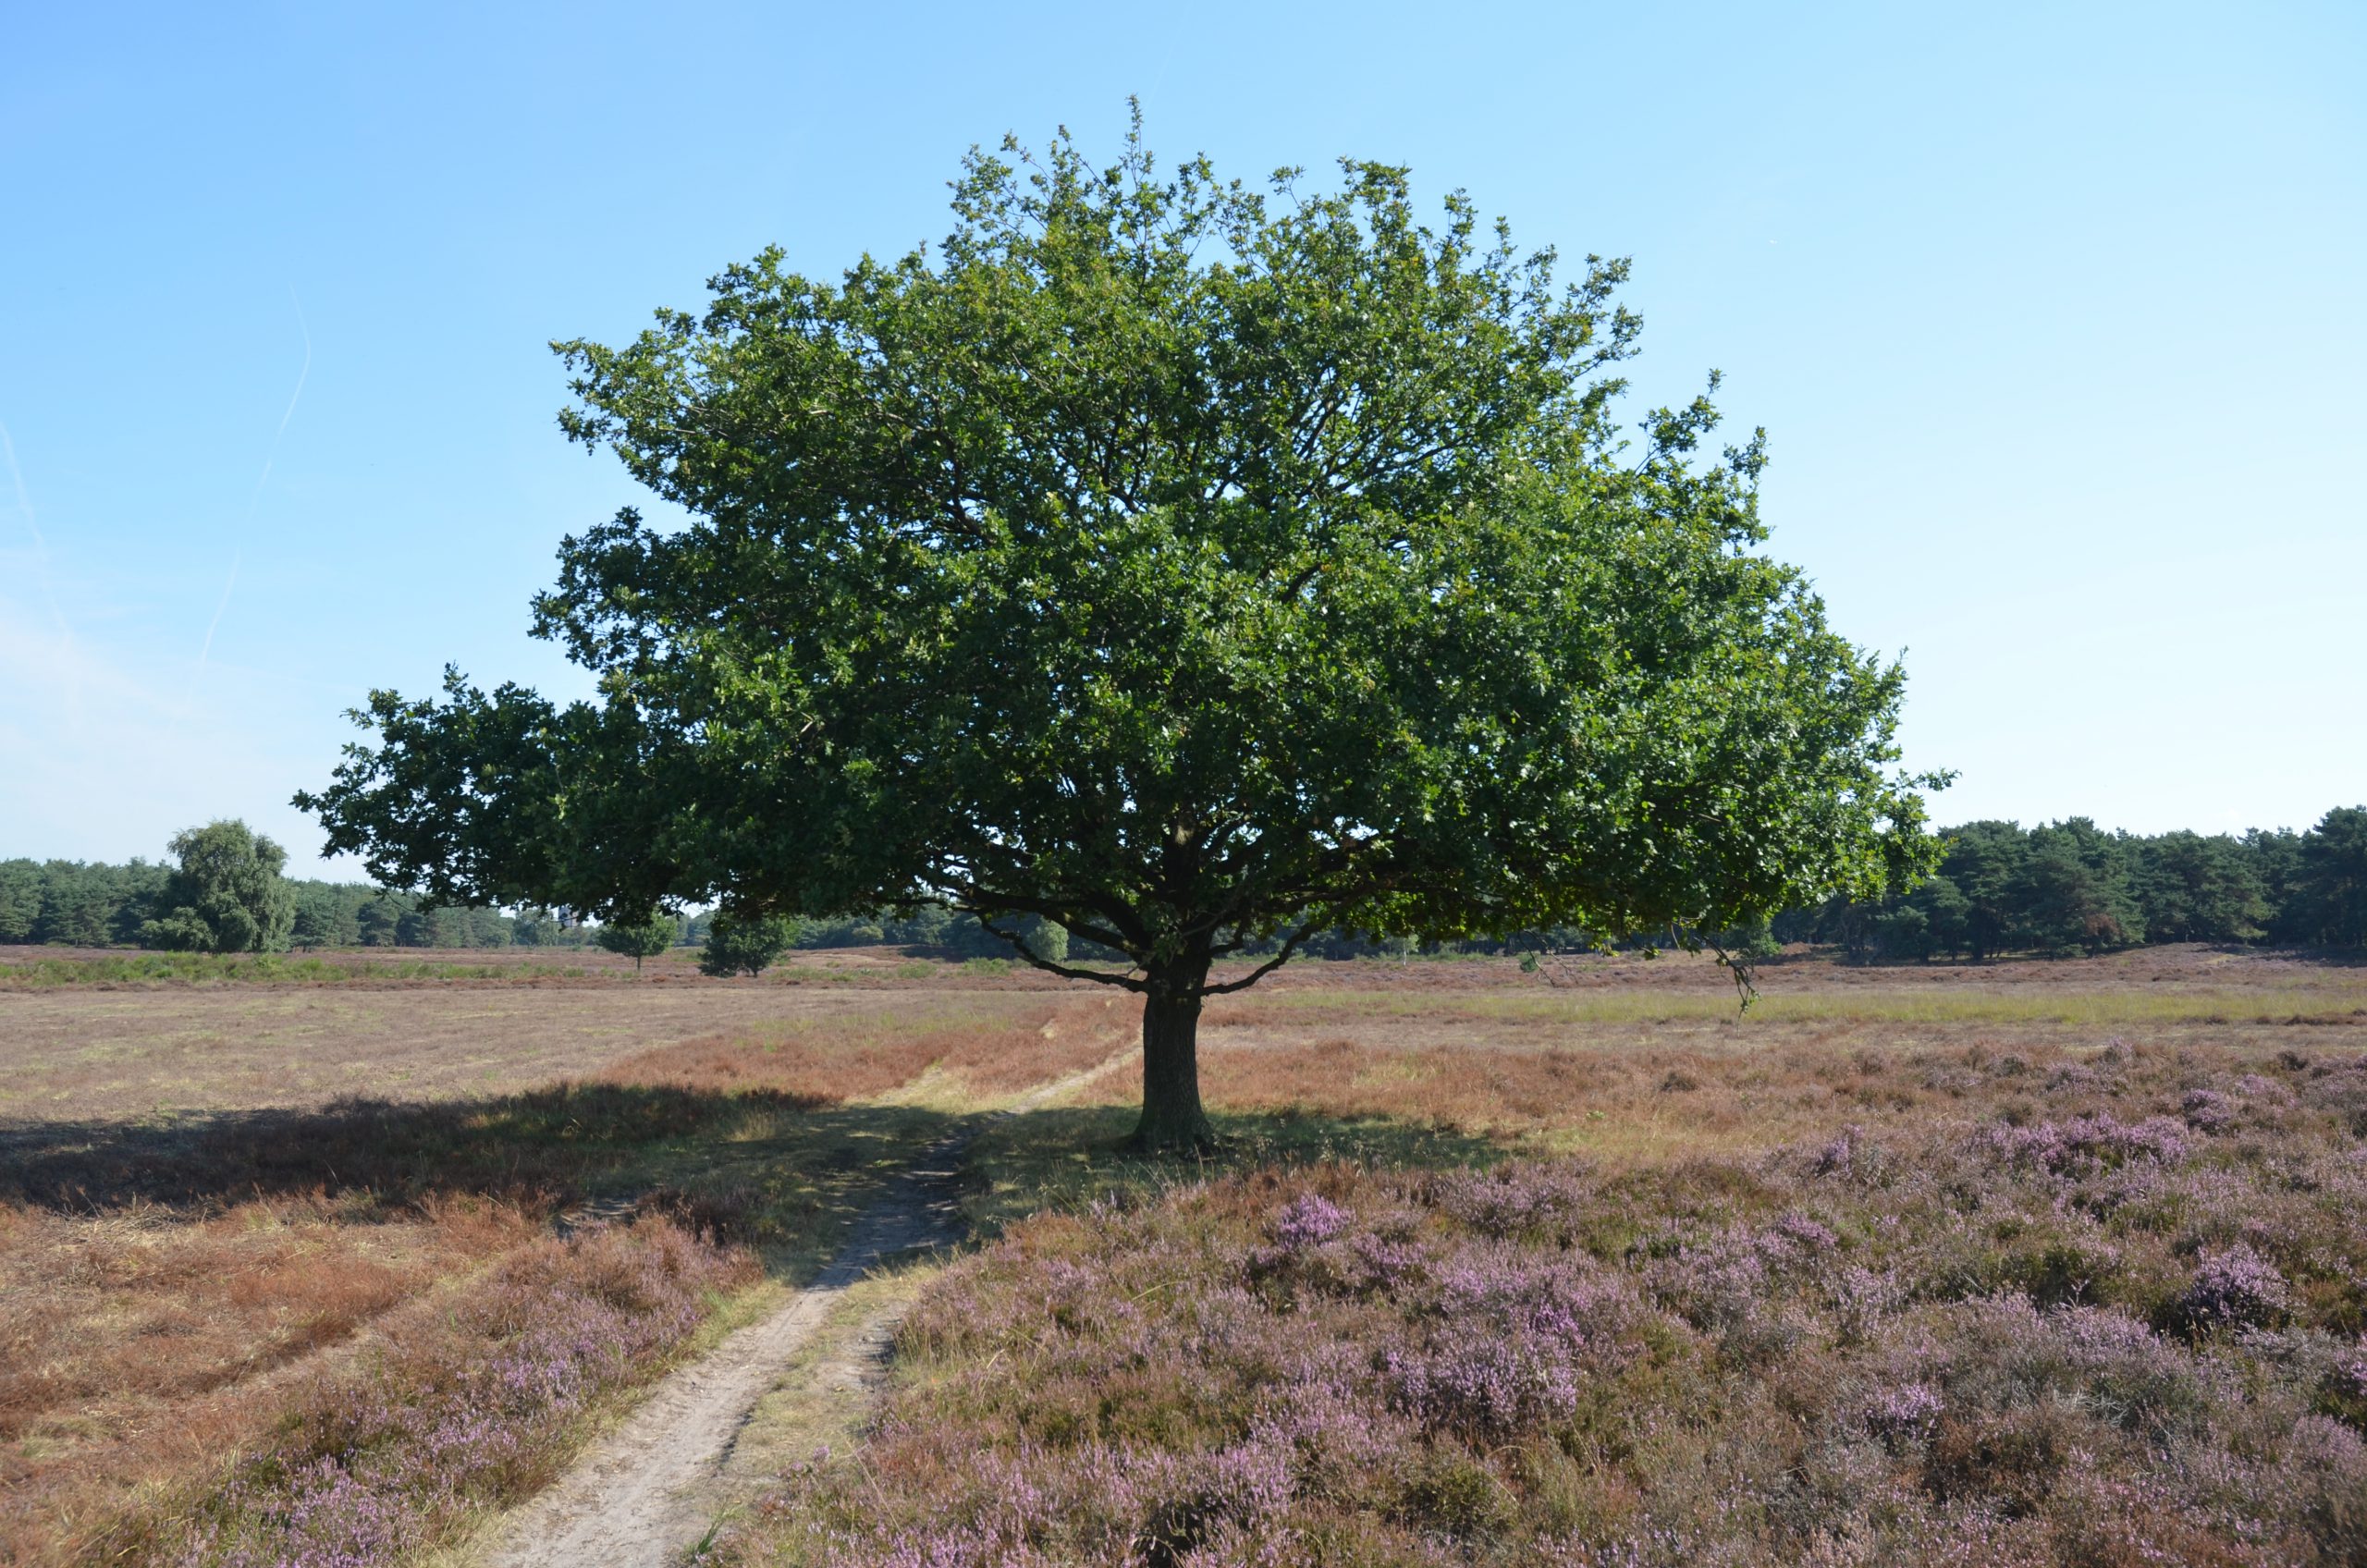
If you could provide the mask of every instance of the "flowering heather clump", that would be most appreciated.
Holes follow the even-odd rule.
[[[2181,1109],[2188,1125],[2207,1134],[2217,1134],[2231,1131],[2239,1120],[2241,1107],[2238,1100],[2226,1094],[2210,1088],[2197,1088],[2187,1093],[2182,1101]]]
[[[2039,1169],[2057,1176],[2082,1179],[2138,1163],[2154,1166],[2173,1165],[2187,1156],[2192,1146],[2186,1126],[2168,1117],[2149,1117],[2135,1122],[2123,1122],[2108,1113],[2092,1113],[2060,1123],[2050,1121],[2024,1127],[2001,1126],[1989,1129],[1985,1138],[1995,1154],[2008,1163]]]
[[[1440,1178],[1430,1199],[1438,1207],[1475,1231],[1492,1236],[1515,1236],[1543,1231],[1564,1231],[1590,1205],[1597,1194],[1583,1168],[1573,1165],[1507,1165],[1490,1172],[1456,1174]]]
[[[504,1265],[483,1289],[471,1292],[441,1323],[399,1334],[360,1382],[320,1382],[276,1446],[242,1465],[228,1486],[202,1507],[173,1560],[186,1568],[356,1568],[392,1563],[431,1544],[466,1505],[522,1495],[545,1478],[567,1425],[604,1391],[644,1377],[703,1319],[713,1292],[747,1281],[753,1266],[745,1256],[717,1251],[663,1220],[594,1231],[566,1242],[546,1241]]]
[[[2190,1286],[2178,1304],[2180,1317],[2198,1329],[2265,1325],[2283,1316],[2290,1305],[2290,1291],[2281,1272],[2249,1246],[2240,1244],[2202,1257]]]
[[[1348,1225],[1348,1214],[1318,1194],[1306,1194],[1284,1207],[1275,1221],[1274,1237],[1278,1246],[1294,1251],[1318,1245],[1336,1237]]]
[[[1867,1413],[1868,1427],[1880,1436],[1894,1441],[1919,1441],[1929,1435],[1944,1407],[1944,1396],[1927,1381],[1909,1381],[1880,1392]]]
[[[2367,1405],[2367,1339],[2363,1339],[2336,1356],[2329,1382],[2342,1398]]]
[[[2348,1078],[2322,1072],[2287,1099],[2231,1076],[2213,1081],[2257,1135],[2223,1139],[2152,1110],[2196,1087],[2192,1062],[2150,1048],[2069,1087],[2126,1099],[2064,1109],[2033,1124],[1885,1126],[1882,1148],[1857,1128],[1795,1150],[1613,1171],[1559,1162],[1433,1174],[1343,1167],[1233,1177],[1138,1203],[1040,1216],[944,1276],[901,1331],[901,1378],[859,1461],[802,1470],[723,1550],[727,1561],[850,1568],[1097,1564],[1115,1568],[1445,1568],[1445,1564],[2117,1563],[2309,1564],[2367,1562],[2367,1230],[2356,1221],[2367,1189]]]

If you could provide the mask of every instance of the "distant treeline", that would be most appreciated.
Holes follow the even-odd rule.
[[[1940,873],[1910,892],[1872,903],[1841,901],[1777,917],[1769,934],[1776,939],[1831,943],[1859,958],[1920,959],[1960,956],[1979,960],[2007,952],[2093,953],[2152,943],[2203,942],[2353,949],[2367,947],[2367,807],[2336,808],[2307,832],[2255,830],[2238,836],[2175,832],[2148,837],[2104,832],[2085,817],[2025,829],[2013,822],[1980,821],[1951,829]]]
[[[416,897],[363,885],[288,879],[296,908],[288,945],[300,949],[336,947],[486,948],[512,946],[582,946],[586,938],[580,926],[564,925],[547,911],[526,910],[513,915],[493,911],[424,907]],[[17,859],[0,862],[0,943],[108,947],[141,946],[143,926],[154,916],[172,867],[136,859],[128,864]]]
[[[295,905],[287,945],[300,949],[350,947],[484,949],[516,946],[576,949],[591,940],[585,926],[547,910],[528,908],[515,912],[428,906],[413,895],[364,885],[288,879]],[[96,948],[142,946],[173,868],[137,859],[127,864],[20,859],[0,861],[0,944],[43,944]],[[931,905],[909,913],[797,923],[796,946],[835,948],[886,944],[924,948],[963,956],[1007,956],[1010,947],[970,916]],[[675,920],[681,945],[704,945],[712,916],[703,913]],[[1053,945],[1049,932],[1032,936],[1040,953]]]
[[[2254,830],[2239,836],[2175,832],[2149,837],[2101,830],[2087,817],[2026,828],[2011,822],[1978,821],[1944,831],[1948,845],[1938,874],[1909,892],[1871,902],[1844,900],[1783,913],[1762,926],[1719,934],[1727,948],[1762,956],[1792,941],[1835,946],[1856,960],[1985,959],[2007,953],[2090,954],[2152,943],[2197,942],[2367,949],[2367,807],[2336,808],[2308,831]],[[291,880],[296,908],[288,945],[300,949],[340,947],[442,948],[580,947],[589,939],[584,927],[546,910],[496,911],[427,907],[412,895],[362,885]],[[125,864],[18,859],[0,862],[0,943],[138,946],[171,869],[138,860]],[[1011,948],[972,916],[926,904],[912,912],[795,923],[795,946],[811,949],[890,944],[965,956],[1005,956]],[[1303,947],[1308,956],[1411,955],[1413,941],[1338,932],[1321,934]],[[1494,953],[1591,946],[1585,932],[1551,930],[1429,949]],[[1059,930],[1028,921],[1027,939],[1037,953],[1056,958],[1073,950]],[[681,945],[704,944],[710,915],[676,920]],[[1078,943],[1079,959],[1106,957]]]

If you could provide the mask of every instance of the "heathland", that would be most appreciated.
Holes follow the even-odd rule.
[[[1029,1096],[970,1144],[961,1180],[975,1250],[905,1264],[874,1288],[914,1299],[875,1412],[820,1398],[789,1374],[745,1443],[777,1472],[710,1546],[739,1562],[2353,1562],[2366,1550],[2367,969],[2192,945],[2053,962],[1856,967],[1795,952],[1767,964],[1750,1010],[1707,960],[1455,958],[1297,963],[1206,1014],[1202,1084],[1226,1148],[1206,1163],[1137,1162],[1119,1153],[1140,1073],[1132,1011],[1094,986],[879,950],[803,951],[754,982],[588,954],[375,953],[138,969],[119,955],[25,954],[0,974],[0,1561],[460,1562],[642,1389],[808,1281],[890,1172],[948,1130]]]

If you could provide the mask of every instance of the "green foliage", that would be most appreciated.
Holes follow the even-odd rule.
[[[42,863],[18,858],[0,864],[0,941],[92,947],[126,945],[136,941],[167,876],[166,868],[137,860],[122,865],[55,860]]]
[[[289,945],[304,950],[357,944],[359,940],[357,912],[330,884],[304,882],[294,885],[294,910],[289,935]]]
[[[2240,942],[2262,937],[2270,913],[2260,859],[2244,842],[2225,836],[2206,837],[2190,832],[2174,832],[2142,842],[2137,876],[2149,937],[2158,941]]]
[[[24,943],[31,940],[42,912],[43,882],[43,867],[27,858],[0,862],[0,943]]]
[[[359,946],[478,949],[510,945],[581,946],[582,929],[563,926],[546,911],[526,908],[516,919],[492,908],[428,907],[413,895],[358,884],[294,879],[286,883],[291,901],[285,945],[311,949]],[[156,943],[143,928],[172,915],[165,901],[171,868],[138,861],[125,864],[17,859],[0,862],[0,943],[40,943],[91,947]]]
[[[1757,442],[1700,461],[1717,419],[1707,400],[1650,413],[1632,447],[1613,410],[1637,323],[1613,301],[1625,265],[1593,259],[1569,288],[1454,196],[1435,229],[1417,217],[1404,170],[1350,162],[1331,192],[1220,184],[1204,161],[1162,175],[1136,141],[1114,167],[1090,167],[1064,138],[1040,162],[974,155],[955,190],[956,230],[936,253],[860,263],[836,284],[794,275],[775,251],[722,272],[705,312],[667,312],[632,345],[565,344],[581,403],[564,421],[693,520],[659,531],[629,511],[568,543],[536,625],[603,680],[603,699],[559,707],[513,685],[484,693],[452,674],[441,703],[378,693],[333,785],[300,801],[383,879],[445,900],[546,898],[617,914],[730,893],[820,917],[941,901],[999,922],[1032,915],[1133,962],[1127,984],[1196,999],[1214,955],[1335,929],[1444,938],[1548,927],[1716,929],[1840,891],[1869,896],[1923,860],[1920,799],[1886,766],[1902,677],[1836,637],[1799,574],[1759,554]]]
[[[179,833],[170,843],[178,866],[169,875],[157,899],[158,912],[140,926],[142,945],[172,950],[221,953],[277,951],[286,948],[296,905],[293,891],[281,875],[287,854],[270,839],[252,833],[242,821],[226,820]]]
[[[1025,954],[1041,962],[1059,964],[1069,960],[1071,946],[1069,933],[1063,926],[1042,915],[1024,915],[1016,924],[1017,942]]]
[[[2333,809],[2298,845],[2288,928],[2302,941],[2338,948],[2367,948],[2367,806]]]
[[[2128,860],[2125,843],[2099,831],[2090,818],[2078,817],[2032,830],[2014,890],[2022,913],[2024,933],[2031,945],[2050,953],[2097,952],[2134,945],[2144,940],[2143,922],[2129,888]]]
[[[2256,830],[2240,838],[2178,831],[2150,838],[2101,831],[2086,817],[2025,829],[2011,822],[1981,821],[1945,831],[1939,872],[1911,890],[1875,900],[1834,900],[1810,915],[1778,919],[1797,936],[1837,943],[1855,958],[1921,958],[1965,955],[1980,961],[2004,952],[2093,953],[2148,942],[2277,942],[2341,948],[2367,945],[2367,808],[2336,808],[2307,834]]]
[[[718,977],[741,974],[757,975],[797,940],[797,921],[784,916],[736,916],[720,910],[708,918],[699,968],[703,974]]]
[[[583,945],[586,937],[581,925],[569,925],[553,911],[531,904],[520,908],[512,923],[510,938],[516,945],[540,947],[571,947]]]
[[[368,947],[390,947],[398,945],[402,918],[408,912],[409,899],[382,896],[367,900],[356,912],[356,925],[360,944]]]
[[[638,921],[610,921],[596,927],[592,938],[603,949],[634,959],[637,973],[646,957],[660,955],[677,943],[681,934],[681,925],[672,915],[661,913]]]

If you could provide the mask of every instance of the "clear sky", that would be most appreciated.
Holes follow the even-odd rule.
[[[2132,830],[2310,824],[2330,805],[2367,802],[2367,510],[2359,476],[2367,382],[2367,6],[1394,5],[137,7],[0,6],[0,856],[155,857],[178,827],[241,815],[311,864],[320,836],[286,799],[325,779],[371,686],[424,692],[448,659],[476,678],[576,691],[582,680],[524,628],[559,537],[636,498],[614,463],[562,441],[554,337],[622,337],[767,242],[815,272],[943,234],[945,183],[970,143],[1071,125],[1089,150],[1114,150],[1137,93],[1152,147],[1249,177],[1347,155],[1409,164],[1426,199],[1462,186],[1527,243],[1632,257],[1645,336],[1636,406],[1688,397],[1716,366],[1732,421],[1770,429],[1772,547],[1813,574],[1846,634],[1907,658],[1909,762],[1961,771],[1939,818],[2091,816]]]

